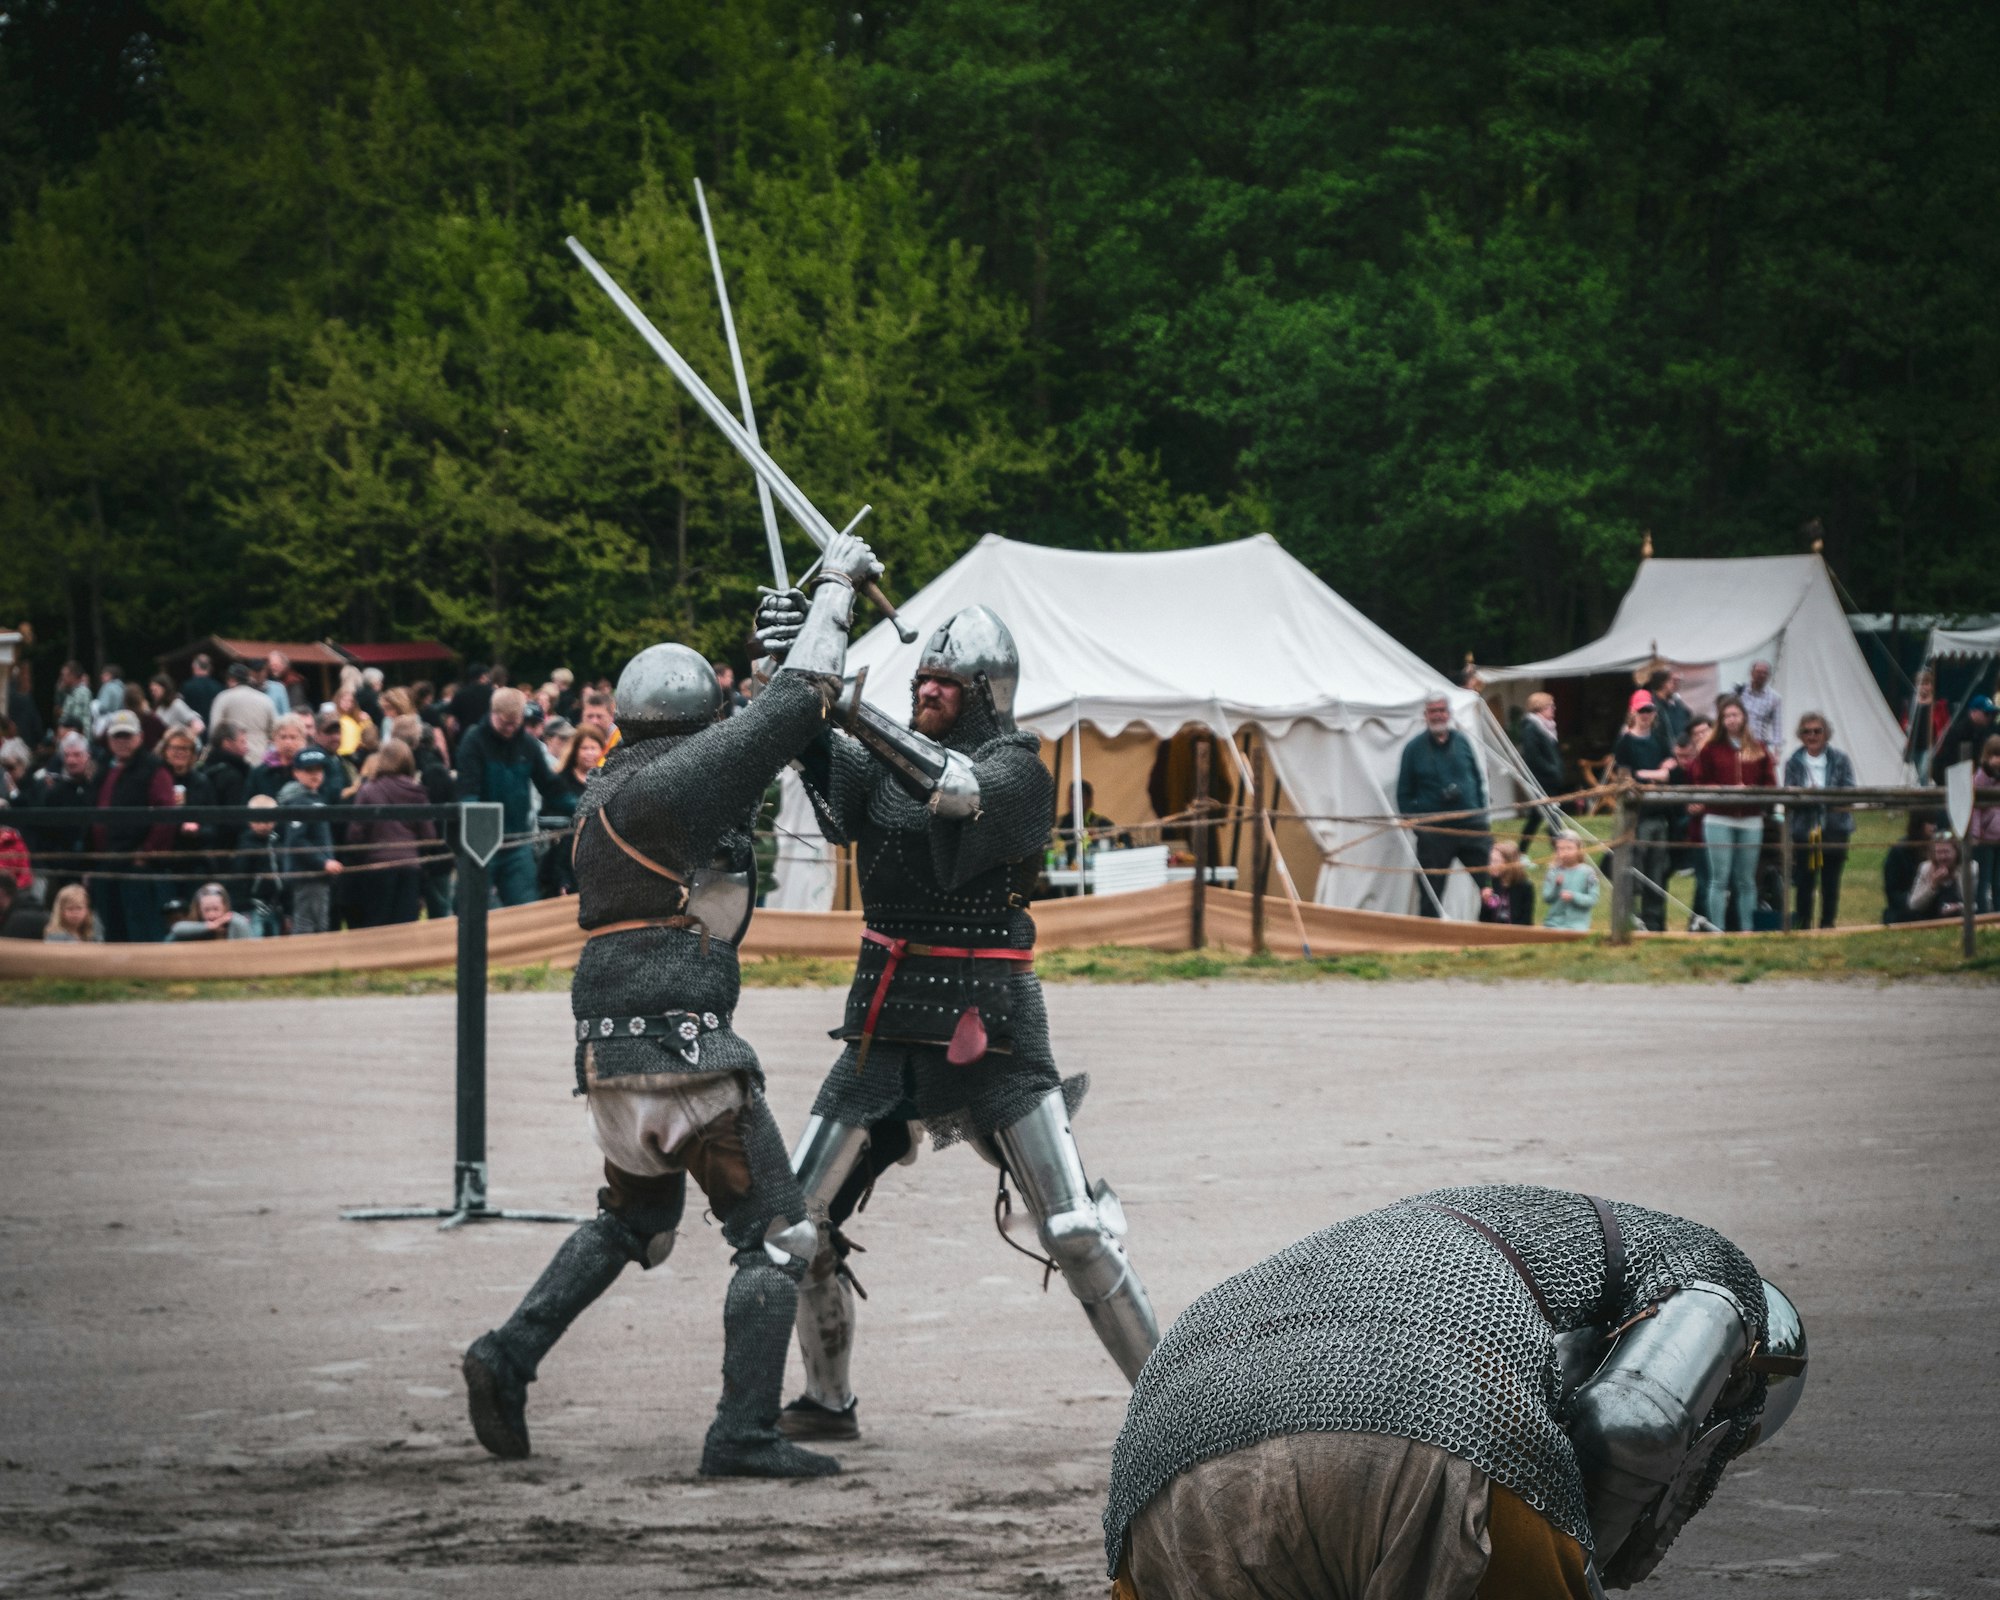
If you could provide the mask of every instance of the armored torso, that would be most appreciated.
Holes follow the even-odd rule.
[[[858,743],[844,736],[818,741],[800,761],[806,785],[829,837],[852,844],[868,930],[884,938],[963,949],[1032,950],[1035,930],[1026,906],[1053,807],[1053,783],[1032,735],[1003,732],[977,714],[965,716],[943,742],[968,757],[977,773],[981,808],[978,816],[955,820],[936,816]],[[1040,987],[1031,970],[1010,962],[904,953],[883,998],[869,1059],[860,1062],[858,1041],[890,955],[888,947],[864,940],[841,1024],[831,1034],[849,1045],[814,1103],[814,1113],[860,1126],[894,1114],[919,1117],[939,1144],[1007,1125],[1058,1084]],[[967,1006],[976,1006],[987,1037],[987,1054],[977,1062],[954,1066],[946,1060],[946,1045]]]
[[[607,1080],[661,1073],[745,1071],[762,1083],[755,1054],[730,1026],[740,987],[737,943],[749,921],[754,892],[753,826],[756,806],[780,765],[810,737],[823,718],[823,695],[806,680],[786,674],[736,717],[692,733],[621,744],[591,778],[577,807],[574,841],[579,923],[588,931],[628,923],[660,924],[604,933],[587,941],[572,982],[578,1089]]]
[[[1481,1186],[1420,1195],[1314,1233],[1199,1296],[1175,1322],[1141,1374],[1117,1444],[1104,1523],[1109,1564],[1115,1571],[1130,1521],[1167,1482],[1190,1466],[1278,1435],[1323,1431],[1391,1434],[1438,1446],[1477,1465],[1589,1550],[1592,1539],[1578,1464],[1563,1426],[1568,1395],[1556,1337],[1609,1313],[1620,1320],[1697,1279],[1723,1285],[1763,1320],[1763,1286],[1747,1257],[1719,1233],[1683,1219],[1624,1203],[1613,1207],[1626,1252],[1625,1294],[1613,1312],[1604,1312],[1605,1240],[1593,1208],[1582,1195],[1528,1186]],[[1488,1239],[1439,1204],[1475,1217],[1513,1246],[1541,1290],[1550,1314],[1545,1317],[1518,1273]],[[1761,1391],[1737,1421],[1747,1430],[1761,1401]]]

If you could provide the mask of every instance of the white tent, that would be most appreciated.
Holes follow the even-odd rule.
[[[1862,785],[1894,785],[1906,781],[1900,730],[1857,645],[1823,559],[1816,555],[1722,559],[1650,559],[1643,561],[1606,634],[1593,643],[1548,660],[1480,671],[1487,683],[1633,672],[1662,660],[1711,688],[1744,682],[1753,660],[1769,659],[1788,726],[1809,710],[1825,716],[1834,728],[1834,743],[1850,755]]]
[[[989,534],[947,571],[900,605],[920,642],[905,646],[885,621],[849,652],[849,672],[867,668],[866,699],[901,720],[909,713],[909,683],[924,640],[934,628],[967,604],[986,603],[1004,619],[1017,641],[1023,665],[1015,712],[1020,725],[1054,743],[1069,736],[1072,763],[1082,757],[1084,725],[1109,738],[1136,727],[1164,739],[1193,724],[1228,738],[1248,725],[1260,729],[1291,810],[1310,815],[1377,816],[1394,811],[1394,783],[1402,746],[1420,729],[1424,699],[1447,693],[1459,725],[1484,752],[1513,754],[1476,694],[1460,690],[1357,611],[1265,534],[1230,544],[1169,552],[1107,553],[1035,547]],[[1319,852],[1340,851],[1342,864],[1391,868],[1385,872],[1322,870],[1298,888],[1326,904],[1403,912],[1416,910],[1413,852],[1406,833],[1315,821],[1306,825]]]
[[[1927,660],[1941,658],[1972,658],[2000,656],[2000,622],[1984,627],[1951,629],[1933,628],[1929,635],[1925,654]]]

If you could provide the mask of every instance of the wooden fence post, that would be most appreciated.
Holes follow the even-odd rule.
[[[1793,886],[1795,866],[1795,847],[1790,817],[1781,810],[1779,821],[1781,830],[1780,848],[1781,864],[1781,884],[1779,894],[1780,931],[1786,933],[1793,932]]]
[[[1618,796],[1614,836],[1616,841],[1613,867],[1610,939],[1613,944],[1622,945],[1631,943],[1637,823],[1639,808],[1629,788]]]
[[[1960,886],[1963,903],[1962,956],[1969,961],[1977,954],[1974,865],[1969,841],[1961,839],[1959,844],[1960,864]]]

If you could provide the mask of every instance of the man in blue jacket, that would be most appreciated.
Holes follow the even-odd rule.
[[[465,733],[457,749],[457,797],[462,801],[493,801],[503,806],[505,836],[521,842],[507,844],[494,859],[492,880],[499,904],[510,907],[537,899],[535,861],[532,848],[529,795],[531,785],[550,799],[563,794],[562,780],[549,760],[541,743],[524,729],[526,697],[518,689],[502,688],[493,692],[486,717]]]
[[[1463,862],[1483,890],[1491,843],[1485,811],[1488,801],[1483,777],[1471,742],[1453,727],[1448,699],[1440,693],[1427,700],[1424,708],[1425,732],[1410,741],[1403,751],[1397,785],[1397,809],[1410,818],[1451,812],[1436,827],[1414,829],[1418,863],[1425,876],[1419,880],[1419,914],[1428,918],[1441,916],[1441,899],[1453,862]]]

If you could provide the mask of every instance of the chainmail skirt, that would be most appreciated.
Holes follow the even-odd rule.
[[[1030,980],[1017,992],[1012,1050],[992,1053],[964,1067],[948,1062],[945,1045],[877,1039],[864,1066],[857,1069],[859,1045],[849,1042],[824,1082],[812,1109],[814,1115],[862,1127],[886,1120],[923,1121],[937,1150],[968,1138],[988,1136],[1027,1115],[1051,1091],[1060,1087],[1073,1116],[1089,1087],[1087,1074],[1061,1080],[1049,1044],[1046,1012],[1039,985]]]

